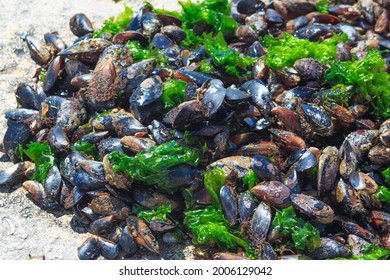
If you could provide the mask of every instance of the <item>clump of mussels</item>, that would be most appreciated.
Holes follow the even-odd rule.
[[[0,173],[0,185],[7,188],[21,182],[31,199],[43,208],[61,207],[72,210],[79,223],[87,227],[91,235],[78,249],[79,259],[95,259],[101,256],[108,259],[127,258],[144,249],[156,254],[163,243],[181,243],[191,239],[194,244],[208,244],[207,251],[194,257],[220,259],[388,259],[390,255],[390,148],[389,1],[345,0],[341,1],[259,0],[206,0],[202,2],[180,2],[182,12],[158,10],[147,2],[135,12],[127,6],[121,15],[107,19],[101,29],[96,30],[85,14],[75,14],[70,21],[70,29],[79,38],[69,46],[56,34],[44,34],[44,41],[31,35],[24,36],[32,57],[39,65],[36,85],[19,85],[16,91],[18,108],[4,113],[9,125],[3,141],[4,150],[16,165]]]

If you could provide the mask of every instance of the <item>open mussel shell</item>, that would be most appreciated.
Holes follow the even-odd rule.
[[[129,232],[130,232],[137,245],[146,249],[151,252],[156,254],[160,254],[159,248],[159,244],[147,225],[146,222],[139,218],[135,216],[130,216],[126,219],[127,227],[129,228]]]

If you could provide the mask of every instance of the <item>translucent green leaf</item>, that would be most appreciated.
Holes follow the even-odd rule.
[[[329,5],[328,0],[320,0],[318,4],[316,6],[317,11],[324,14],[328,14],[329,12]]]
[[[276,68],[276,69],[289,66],[290,68],[298,59],[307,58],[312,58],[323,63],[327,63],[333,60],[337,57],[336,47],[339,42],[347,42],[348,38],[345,34],[339,35],[334,35],[331,39],[320,42],[312,42],[308,40],[297,38],[287,33],[284,33],[281,39],[268,35],[264,36],[263,43],[267,48],[267,53],[265,61],[266,65],[272,68]]]
[[[353,256],[346,258],[335,258],[338,260],[388,260],[390,256],[390,251],[377,245],[369,244],[363,244],[360,248],[360,252],[363,254],[358,256]]]
[[[379,186],[377,190],[374,195],[377,199],[379,199],[382,203],[389,204],[390,206],[390,191],[387,187],[383,186]]]
[[[167,215],[171,213],[172,211],[172,206],[170,205],[166,206],[162,205],[156,210],[147,210],[141,211],[136,215],[139,217],[143,219],[147,222],[150,223],[150,222],[153,218],[160,221],[166,221],[168,220]]]
[[[294,247],[299,250],[304,251],[312,251],[317,248],[321,246],[320,238],[320,234],[317,228],[310,223],[305,221],[300,218],[295,214],[293,206],[290,206],[281,210],[276,210],[276,214],[274,219],[272,223],[272,229],[276,230],[283,234],[291,234],[292,239],[294,242]]]
[[[221,209],[221,205],[219,199],[219,195],[221,187],[226,183],[226,176],[223,170],[219,167],[215,167],[215,168],[209,171],[205,172],[204,179],[204,184],[210,195],[211,196],[214,207],[218,209]]]
[[[125,5],[124,7],[124,11],[121,13],[115,18],[116,17],[111,17],[105,20],[101,29],[97,30],[93,33],[93,38],[97,38],[106,33],[113,35],[117,34],[124,30],[129,24],[130,21],[132,17],[133,11],[130,7]]]
[[[168,176],[170,172],[169,168],[173,167],[180,164],[187,164],[193,166],[197,166],[199,162],[199,154],[197,150],[193,148],[179,145],[176,141],[171,141],[161,145],[155,146],[148,151],[142,151],[137,153],[133,158],[118,152],[113,152],[109,154],[109,159],[115,172],[119,171],[123,171],[133,180],[142,182],[148,185],[156,185],[166,192],[171,193],[175,191],[169,183]]]
[[[76,142],[75,142],[72,148],[78,151],[81,151],[88,155],[92,156],[95,160],[100,160],[100,157],[98,149],[95,144],[89,143],[91,142],[85,141],[80,140]]]
[[[162,99],[164,103],[165,108],[168,109],[178,105],[183,102],[184,102],[184,97],[186,85],[187,83],[183,81],[174,79],[168,79],[167,81],[163,83],[163,90]]]
[[[330,68],[325,72],[326,80],[332,85],[339,85],[352,86],[353,88],[352,94],[345,96],[348,98],[356,96],[369,102],[373,109],[373,113],[378,116],[386,118],[390,117],[390,96],[389,92],[390,84],[390,75],[385,70],[385,61],[378,51],[369,51],[364,59],[359,60],[355,59],[351,61],[336,61],[332,63]],[[328,98],[341,100],[335,96],[328,96]],[[347,103],[349,99],[343,101]],[[340,94],[344,94],[342,91]]]
[[[229,228],[228,224],[221,211],[211,206],[209,206],[204,209],[192,211],[185,213],[184,224],[193,232],[193,242],[197,244],[208,244],[215,243],[222,249],[236,249],[238,246],[246,249],[246,252],[249,257],[255,257],[254,250],[248,241],[238,235],[233,233],[233,229]]]
[[[19,150],[29,157],[35,164],[36,168],[35,172],[32,177],[32,179],[40,182],[44,184],[47,174],[52,167],[56,165],[56,158],[48,142],[39,143],[37,142],[32,142],[28,144],[26,149],[23,149],[21,146]]]
[[[260,180],[252,169],[248,172],[248,174],[243,177],[242,180],[244,185],[247,186],[248,190],[252,189],[252,188],[260,182]]]

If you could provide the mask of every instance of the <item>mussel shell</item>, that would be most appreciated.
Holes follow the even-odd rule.
[[[35,164],[31,162],[27,161],[23,162],[20,162],[0,172],[0,187],[11,187],[17,184],[22,182],[26,177],[26,174],[30,174],[35,171]]]
[[[345,212],[351,214],[351,215],[362,214],[366,212],[366,211],[362,203],[355,190],[346,183],[344,181],[341,177],[335,189],[335,195],[336,201],[342,208]]]
[[[123,228],[119,241],[120,249],[120,254],[125,256],[126,257],[134,255],[137,250],[137,245],[132,236],[127,225]]]
[[[91,201],[88,205],[94,212],[100,215],[106,216],[113,215],[117,215],[117,217],[121,217],[121,215],[127,211],[127,205],[123,202],[106,192],[102,193],[101,193],[94,196]]]
[[[271,181],[267,182],[264,182],[257,185],[252,188],[251,191],[255,196],[268,203],[272,206],[279,208],[285,208],[291,205],[291,201],[290,197],[291,191],[287,186],[278,181]]]
[[[316,106],[309,104],[301,103],[301,107],[304,113],[304,115],[307,121],[312,125],[314,130],[319,134],[323,136],[328,136],[332,135],[334,131],[333,128],[333,123],[330,116],[329,115],[325,110],[317,106]]]
[[[17,102],[22,107],[28,109],[36,110],[40,110],[41,108],[41,103],[42,99],[40,95],[30,86],[23,84],[22,84],[18,86],[18,87],[15,94]]]
[[[327,191],[333,190],[334,185],[337,175],[339,167],[338,148],[331,146],[327,146],[322,152],[319,159],[317,175],[317,183],[318,191],[319,195],[323,195]]]
[[[251,222],[251,229],[253,241],[256,243],[266,239],[271,223],[271,209],[269,205],[263,202],[261,202],[254,212]]]
[[[88,239],[84,241],[82,245],[78,248],[78,256],[80,260],[92,260],[97,259],[100,255],[100,250],[99,245],[96,238],[94,237],[89,237]]]
[[[251,163],[251,168],[259,178],[265,181],[280,181],[281,179],[281,173],[278,167],[265,157],[260,155],[257,155],[252,158]]]
[[[59,125],[55,125],[49,132],[48,137],[48,141],[53,151],[58,153],[66,151],[71,148],[70,147],[70,142],[67,136]]]
[[[82,13],[78,13],[73,16],[70,20],[69,25],[71,30],[73,34],[79,37],[83,36],[94,31],[93,27],[91,22],[86,15]]]
[[[43,82],[43,90],[46,92],[52,89],[57,80],[60,76],[64,67],[64,58],[59,56],[58,56],[53,59],[49,65],[48,69]]]
[[[202,104],[205,110],[205,117],[208,118],[212,118],[218,111],[220,109],[223,102],[225,98],[226,93],[226,89],[223,87],[223,83],[219,80],[212,80],[211,79],[209,88],[206,91],[202,100]]]
[[[203,107],[201,102],[197,100],[190,101],[184,102],[179,105],[168,112],[165,116],[163,120],[164,123],[171,126],[172,128],[183,129],[189,128],[193,124],[203,120],[204,118]]]
[[[252,14],[256,12],[256,11],[264,8],[265,6],[265,5],[262,1],[258,0],[242,0],[237,3],[237,11],[242,14]]]
[[[62,185],[62,178],[59,170],[57,166],[53,166],[49,171],[45,180],[44,184],[44,188],[46,192],[48,199],[51,201],[57,200],[59,197],[60,192]]]
[[[140,33],[136,31],[132,31],[130,30],[128,31],[120,32],[113,37],[113,43],[118,44],[123,44],[127,41],[138,41],[141,45],[143,47],[147,47],[149,42],[148,43],[148,39]]]
[[[111,241],[107,239],[100,237],[97,238],[97,239],[99,247],[100,247],[100,252],[103,257],[107,259],[112,260],[117,258],[119,254],[119,250],[118,245]]]
[[[155,101],[162,96],[162,83],[161,79],[157,76],[152,76],[152,77],[145,79],[135,91],[134,91],[129,100],[130,104],[134,106],[145,106]]]
[[[149,227],[153,232],[162,233],[169,231],[175,228],[176,226],[176,224],[170,220],[165,221],[154,219],[152,219],[149,224]]]
[[[219,253],[215,253],[212,255],[212,259],[215,260],[248,260],[250,259],[242,255],[234,253],[228,252],[221,252]]]
[[[107,182],[105,180],[103,181],[96,178],[84,170],[80,170],[75,173],[73,177],[73,182],[80,190],[85,191],[95,190],[104,187]]]
[[[50,51],[50,48],[43,42],[34,36],[30,35],[27,35],[22,38],[27,44],[30,54],[31,58],[36,62],[41,65],[44,65],[49,63],[52,57],[52,55]]]
[[[114,84],[115,91],[123,91],[127,93],[139,86],[153,71],[156,65],[156,61],[155,57],[150,59],[147,59],[133,64],[129,67],[125,68],[118,73],[116,78]]]
[[[277,260],[278,258],[278,257],[274,249],[270,243],[266,242],[264,242],[261,246],[261,254],[260,258],[263,260]]]
[[[93,39],[82,40],[76,43],[64,50],[57,54],[69,59],[80,60],[87,63],[95,63],[104,49],[112,43],[104,39],[98,38],[91,38]]]
[[[48,33],[44,34],[44,39],[47,44],[49,44],[52,50],[57,53],[67,48],[66,44],[58,34],[53,32],[54,33]]]
[[[231,226],[235,225],[237,221],[238,213],[237,195],[232,188],[229,187],[225,185],[221,187],[220,192],[220,199],[223,212],[225,217]]]
[[[328,205],[322,201],[310,196],[302,194],[291,194],[290,198],[294,207],[298,209],[301,212],[309,216],[309,217],[313,217],[319,222],[323,224],[328,224],[333,222],[335,218],[335,214],[332,208]]]
[[[9,121],[7,129],[4,136],[3,143],[4,149],[13,163],[20,162],[20,154],[15,152],[19,145],[25,146],[33,137],[31,129],[29,125],[21,122],[17,122]]]
[[[42,184],[36,181],[33,181],[29,180],[24,182],[23,183],[23,187],[28,193],[31,198],[40,206],[44,208],[52,208],[57,206],[58,204],[55,202],[51,202],[49,201],[45,190]]]
[[[347,257],[351,255],[351,252],[347,247],[335,240],[330,238],[322,237],[321,240],[321,246],[310,253],[310,256],[315,259],[332,259],[338,257]]]
[[[306,147],[306,143],[305,142],[302,138],[295,134],[286,130],[274,129],[273,128],[268,130],[273,136],[277,143],[280,143],[283,147],[284,148],[291,151],[295,151]]]
[[[169,183],[171,187],[178,188],[184,187],[190,185],[198,174],[199,173],[198,169],[195,168],[191,166],[185,164],[181,164],[171,168],[169,170],[168,178],[167,178]]]
[[[89,228],[89,232],[95,235],[97,235],[101,236],[106,234],[112,231],[117,223],[117,222],[112,215],[108,216],[101,217],[101,215],[95,212],[90,208],[88,207],[90,212],[91,211],[92,211],[91,215],[99,215],[96,217],[100,217],[102,218],[98,218],[90,223]]]
[[[137,244],[138,245],[145,248],[151,252],[156,254],[160,254],[159,247],[159,245],[157,241],[145,222],[141,219],[135,216],[129,216],[126,220],[127,227],[129,228],[129,231]]]

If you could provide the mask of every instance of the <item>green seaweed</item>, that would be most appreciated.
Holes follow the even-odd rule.
[[[381,172],[381,173],[385,182],[389,187],[390,185],[390,167],[389,167],[385,169]]]
[[[168,79],[167,81],[163,83],[163,88],[162,101],[163,99],[165,109],[168,109],[178,105],[184,102],[184,98],[185,90],[187,83],[183,81],[174,79]]]
[[[207,0],[195,3],[191,1],[184,2],[178,1],[182,8],[182,12],[180,16],[183,24],[183,29],[191,29],[198,25],[206,25],[211,28],[213,32],[221,32],[225,34],[233,34],[238,25],[237,22],[230,16],[231,6],[228,0]]]
[[[310,252],[317,248],[321,245],[320,239],[320,235],[319,230],[315,227],[309,222],[306,222],[295,214],[293,206],[290,206],[281,210],[276,209],[276,214],[274,219],[272,223],[272,228],[282,234],[291,234],[292,239],[294,243],[294,247],[299,250],[304,251],[308,251]]]
[[[317,11],[324,14],[328,14],[329,12],[329,5],[328,0],[320,0],[318,4],[316,6]]]
[[[150,45],[147,47],[142,47],[140,43],[137,41],[128,41],[126,44],[127,46],[130,50],[132,54],[134,61],[137,62],[142,60],[151,58],[155,58],[156,60],[157,67],[165,67],[167,64],[167,58],[165,54],[160,49],[156,48],[154,48]]]
[[[105,34],[115,35],[123,31],[129,24],[133,14],[133,9],[132,11],[131,7],[125,5],[124,7],[124,11],[121,13],[116,17],[112,16],[105,20],[102,27],[98,30],[94,31],[93,35],[94,39],[100,37]]]
[[[243,184],[248,188],[246,189],[250,190],[256,185],[260,182],[260,180],[252,169],[248,172],[249,173],[242,178]]]
[[[89,141],[85,141],[79,140],[74,143],[73,148],[74,149],[78,151],[81,151],[88,155],[92,156],[95,160],[99,160],[100,162],[100,157],[98,149],[95,144],[90,143]]]
[[[221,209],[221,205],[219,199],[219,195],[221,187],[226,183],[226,176],[223,170],[219,167],[216,167],[211,170],[206,172],[205,171],[204,180],[204,184],[210,195],[212,199],[212,202],[215,208],[220,209]]]
[[[56,165],[57,160],[54,153],[51,148],[48,142],[39,143],[37,142],[32,142],[26,145],[28,146],[25,148],[20,147],[19,150],[21,154],[23,153],[29,157],[35,164],[36,169],[31,179],[38,181],[44,184],[45,180],[46,180],[47,174],[52,167]]]
[[[152,147],[149,151],[142,151],[137,153],[133,158],[118,152],[113,152],[108,155],[114,171],[122,171],[126,173],[126,175],[136,181],[142,182],[148,185],[157,185],[160,189],[169,193],[173,193],[175,189],[171,187],[168,180],[168,176],[170,172],[169,168],[185,163],[191,166],[197,166],[199,162],[199,154],[197,150],[193,148],[185,146],[181,146],[175,141],[171,141],[160,145]]]
[[[222,32],[219,32],[214,38],[211,33],[203,35],[203,43],[206,50],[209,54],[215,66],[222,68],[227,74],[232,76],[239,77],[243,75],[249,75],[248,67],[250,68],[258,59],[242,55],[230,48],[229,48],[227,43]]]
[[[47,74],[47,70],[43,69],[41,69],[39,73],[39,78],[38,76],[39,81],[43,82],[44,81]]]
[[[171,213],[172,211],[172,207],[171,205],[165,206],[166,205],[162,205],[156,210],[145,210],[138,212],[137,216],[143,219],[147,222],[150,223],[151,220],[153,219],[161,221],[167,221],[168,219],[167,215]]]
[[[374,194],[374,198],[375,197],[381,201],[382,203],[390,205],[390,191],[387,187],[383,186],[379,186],[377,190]]]
[[[254,249],[247,240],[239,236],[240,229],[234,229],[229,227],[228,224],[221,211],[212,206],[208,206],[203,209],[185,212],[184,223],[193,233],[193,242],[196,244],[217,244],[220,249],[236,249],[238,246],[245,249],[248,257],[255,258]]]
[[[263,43],[267,48],[267,54],[265,58],[265,62],[268,67],[279,69],[280,68],[293,66],[294,62],[303,58],[312,58],[323,63],[328,63],[337,57],[336,47],[339,42],[347,42],[349,38],[344,34],[339,35],[337,34],[327,40],[320,42],[312,42],[306,39],[299,39],[287,33],[284,33],[281,39],[268,35],[264,36]]]
[[[379,51],[369,51],[366,56],[366,57],[360,60],[354,59],[351,61],[336,61],[332,63],[330,68],[325,73],[326,80],[332,85],[339,85],[352,86],[353,88],[350,93],[340,92],[345,102],[350,101],[351,97],[359,98],[364,100],[372,106],[374,115],[385,118],[390,117],[390,97],[389,93],[390,83],[390,75],[385,70],[385,62]],[[329,99],[337,99],[337,94],[336,97],[328,96]]]
[[[347,257],[349,258],[335,258],[338,260],[388,260],[390,256],[390,251],[377,245],[369,244],[362,244],[360,248],[360,253],[362,253],[362,255]]]

